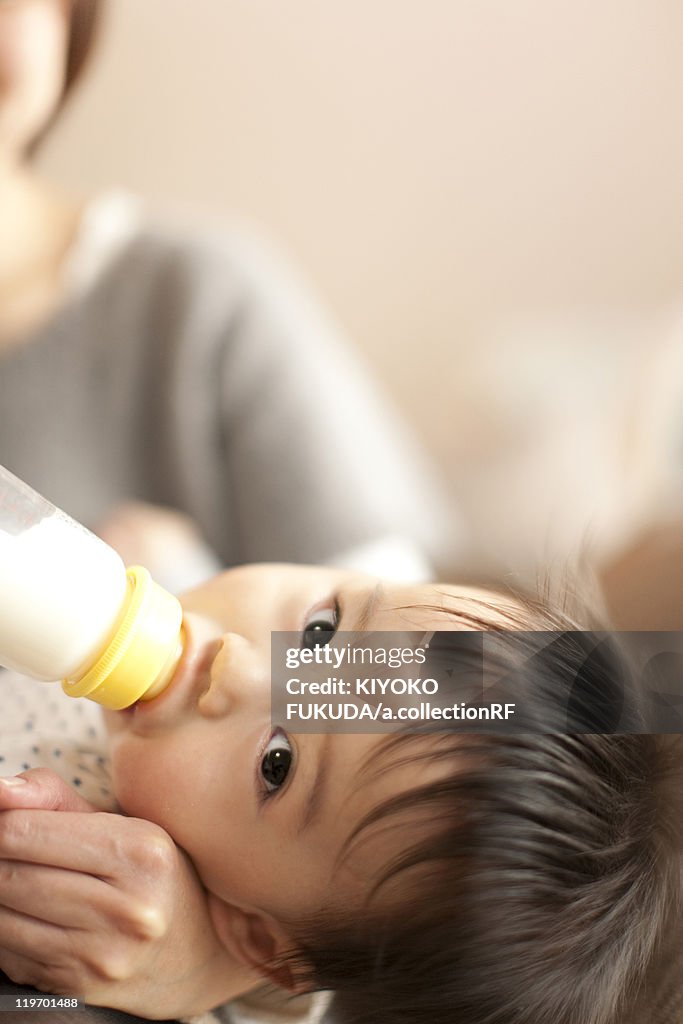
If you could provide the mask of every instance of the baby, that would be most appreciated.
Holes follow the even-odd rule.
[[[444,731],[430,733],[289,735],[270,719],[271,630],[299,631],[303,647],[329,644],[336,630],[474,630],[579,630],[573,619],[538,602],[496,592],[446,585],[403,585],[340,569],[258,565],[231,570],[183,596],[188,644],[173,684],[157,700],[120,712],[107,712],[112,787],[125,817],[82,813],[91,808],[50,798],[63,814],[34,809],[48,804],[34,775],[27,784],[0,786],[0,836],[0,858],[15,862],[9,880],[0,872],[0,967],[14,979],[158,1018],[205,1010],[269,980],[291,992],[333,989],[339,1021],[401,1024],[619,1024],[646,982],[679,895],[664,747],[652,735],[590,735],[590,707],[573,734],[467,735]],[[137,936],[147,950],[138,965],[125,957],[99,972],[99,986],[61,967],[51,974],[46,942],[63,942],[64,923],[76,919],[70,959],[88,961],[77,932],[94,931],[87,902],[106,904],[124,875],[136,899]],[[563,707],[586,651],[565,643],[537,662],[523,685]],[[627,687],[627,672],[617,658],[600,663],[584,692],[606,684]],[[37,870],[49,871],[51,903],[36,905]],[[120,923],[108,903],[99,918],[112,933]],[[518,667],[511,644],[510,669]]]

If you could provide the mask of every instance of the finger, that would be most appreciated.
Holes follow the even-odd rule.
[[[139,897],[92,876],[71,871],[15,862],[0,862],[0,907],[65,928],[73,928],[96,932],[111,932],[113,928],[132,939],[147,940],[161,937],[169,927],[169,914],[154,902],[147,888]],[[3,936],[0,928],[0,947]]]
[[[0,967],[15,983],[33,986],[43,991],[60,994],[72,994],[87,998],[96,990],[98,977],[107,975],[108,956],[97,953],[90,944],[86,955],[80,956],[74,949],[73,937],[61,929],[8,912],[4,914],[0,910],[0,916],[4,918],[4,937],[0,945]],[[116,967],[115,958],[111,957],[112,967]]]
[[[0,907],[0,933],[2,937],[0,944],[1,951],[6,950],[34,961],[50,962],[58,958],[68,950],[70,940],[67,931],[51,923],[34,918],[9,909]],[[0,951],[0,967],[2,965],[2,955]]]
[[[16,985],[27,985],[56,994],[61,990],[52,982],[47,983],[48,966],[34,956],[33,958],[27,957],[4,948],[0,947],[0,968]]]
[[[0,858],[53,866],[86,873],[108,880],[118,880],[126,869],[131,877],[147,884],[155,877],[169,872],[176,863],[179,855],[174,843],[164,830],[150,822],[106,812],[86,813],[11,809],[0,814]]]
[[[0,809],[11,808],[39,808],[47,810],[90,812],[98,810],[51,770],[46,768],[36,768],[27,771],[19,775],[0,779]]]
[[[122,919],[130,901],[119,890],[98,878],[77,872],[19,862],[0,861],[0,907],[63,927],[92,928],[103,919],[111,923]],[[3,935],[0,927],[0,947],[3,943]]]
[[[48,990],[57,978],[61,978],[59,991],[73,991],[80,987],[80,995],[90,996],[98,982],[124,982],[135,975],[140,963],[139,947],[126,942],[112,941],[112,935],[103,932],[93,933],[72,928],[67,929],[0,907],[0,969],[5,970],[13,958],[16,967],[22,957],[29,983]]]
[[[16,985],[31,986],[46,993],[75,997],[95,1006],[118,1007],[118,998],[112,998],[122,986],[125,993],[128,979],[133,976],[128,960],[105,952],[89,961],[76,959],[68,950],[60,950],[51,961],[35,952],[26,954],[7,949],[0,948],[0,968]],[[35,1019],[50,1018],[50,1014],[40,1013]],[[148,1000],[144,1003],[146,1011],[151,1006]],[[25,1012],[22,1017],[25,1021],[30,1015]],[[67,1013],[68,1019],[71,1020],[71,1014]]]

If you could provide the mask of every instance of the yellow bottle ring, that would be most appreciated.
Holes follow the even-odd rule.
[[[182,653],[182,607],[177,599],[153,581],[148,571],[142,567],[134,566],[127,570],[127,597],[113,636],[94,664],[77,680],[65,680],[61,683],[65,693],[73,697],[86,697],[117,711],[130,706],[140,699],[150,699],[158,694],[170,681]]]

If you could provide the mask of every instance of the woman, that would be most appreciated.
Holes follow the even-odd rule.
[[[259,245],[235,232],[188,231],[154,222],[134,198],[111,193],[86,201],[67,198],[33,174],[30,158],[69,95],[87,59],[101,15],[100,0],[21,0],[0,5],[0,366],[0,462],[113,543],[128,561],[142,561],[169,587],[180,591],[222,566],[260,560],[339,562],[397,576],[420,577],[447,547],[444,515],[409,437],[386,410],[363,373],[300,287]]]

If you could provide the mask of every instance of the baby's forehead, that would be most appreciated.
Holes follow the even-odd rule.
[[[356,783],[371,785],[373,781],[389,774],[394,781],[395,788],[413,788],[423,782],[426,777],[433,778],[435,771],[427,767],[441,758],[445,747],[452,748],[453,742],[453,733],[442,731],[422,731],[402,728],[395,731],[371,736],[366,748],[365,755],[357,764]],[[405,779],[398,774],[403,767],[407,770]]]
[[[452,772],[455,755],[452,735],[447,739],[443,734],[398,732],[379,736],[365,736],[357,746],[354,768],[348,779],[348,796],[344,812],[338,816],[339,834],[338,866],[349,880],[364,888],[369,880],[376,879],[389,862],[417,840],[426,838],[426,830],[433,821],[432,805],[426,794],[431,786]]]
[[[337,737],[342,746],[355,747],[354,756],[349,758],[350,770],[345,781],[346,785],[347,824],[351,824],[353,830],[363,827],[365,820],[370,825],[374,820],[387,822],[392,816],[398,818],[402,804],[409,806],[414,813],[418,808],[420,791],[453,770],[453,735],[440,732],[412,732],[403,730],[379,735]]]
[[[467,584],[429,583],[388,587],[384,589],[383,598],[376,610],[372,627],[378,630],[395,628],[399,625],[405,628],[432,630],[453,630],[517,625],[519,618],[526,610],[522,600],[514,595],[492,588]]]

